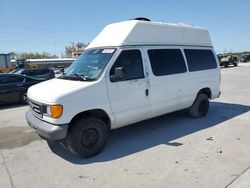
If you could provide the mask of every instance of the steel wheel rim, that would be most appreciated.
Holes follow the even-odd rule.
[[[82,133],[81,139],[81,143],[83,147],[90,147],[94,146],[97,142],[98,138],[98,134],[96,129],[91,128],[89,129],[88,129]]]

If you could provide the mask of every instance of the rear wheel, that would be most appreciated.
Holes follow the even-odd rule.
[[[74,154],[82,158],[87,158],[93,156],[97,154],[102,150],[105,145],[107,141],[108,135],[109,130],[107,126],[101,119],[93,117],[83,117],[74,123],[70,128],[68,132],[68,134],[66,138],[66,144],[70,151]]]
[[[239,65],[236,63],[233,64],[235,67]]]
[[[193,104],[189,109],[189,115],[192,117],[196,118],[205,116],[208,112],[209,108],[209,100],[207,95],[203,93],[199,93],[196,99]]]

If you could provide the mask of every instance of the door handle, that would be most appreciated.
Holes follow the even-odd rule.
[[[147,88],[145,91],[145,95],[148,96],[149,94],[149,90]]]

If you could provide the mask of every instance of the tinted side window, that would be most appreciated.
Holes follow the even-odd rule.
[[[29,72],[26,70],[25,70],[20,73],[24,75],[29,75]]]
[[[215,57],[212,51],[210,50],[204,50],[190,49],[186,49],[184,50],[188,65],[189,69],[189,71],[196,71],[209,69],[213,69],[217,67],[217,65]]]
[[[30,76],[34,76],[34,71],[32,70],[27,70],[22,73],[25,75]]]
[[[139,50],[125,50],[124,52],[123,50],[115,62],[110,71],[110,76],[114,75],[115,69],[115,68],[119,67],[123,67],[125,71],[125,79],[123,80],[128,80],[135,79],[144,78],[143,66],[142,62],[141,53]]]
[[[49,70],[45,69],[39,69],[41,70],[37,70],[37,75],[39,75],[48,74],[49,72]]]
[[[187,71],[187,70],[184,59],[182,53],[180,49],[151,49],[153,50],[148,50],[148,53],[152,69],[154,75],[158,76],[175,74],[179,73],[183,73]]]
[[[23,77],[15,76],[11,76],[9,80],[9,83],[19,83],[24,81],[24,78]]]
[[[7,77],[3,76],[5,77],[0,77],[0,84],[6,84],[19,83],[24,81],[24,78],[16,76],[5,76]]]
[[[44,71],[40,69],[36,70],[34,72],[35,77],[36,76],[45,74],[44,73]]]

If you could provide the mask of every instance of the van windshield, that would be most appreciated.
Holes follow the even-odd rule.
[[[100,49],[90,49],[83,52],[80,57],[71,64],[65,71],[61,78],[62,79],[69,79],[86,81],[91,80],[96,80],[99,76],[113,55],[115,51],[116,50],[112,48],[108,48],[102,49],[104,48]]]

